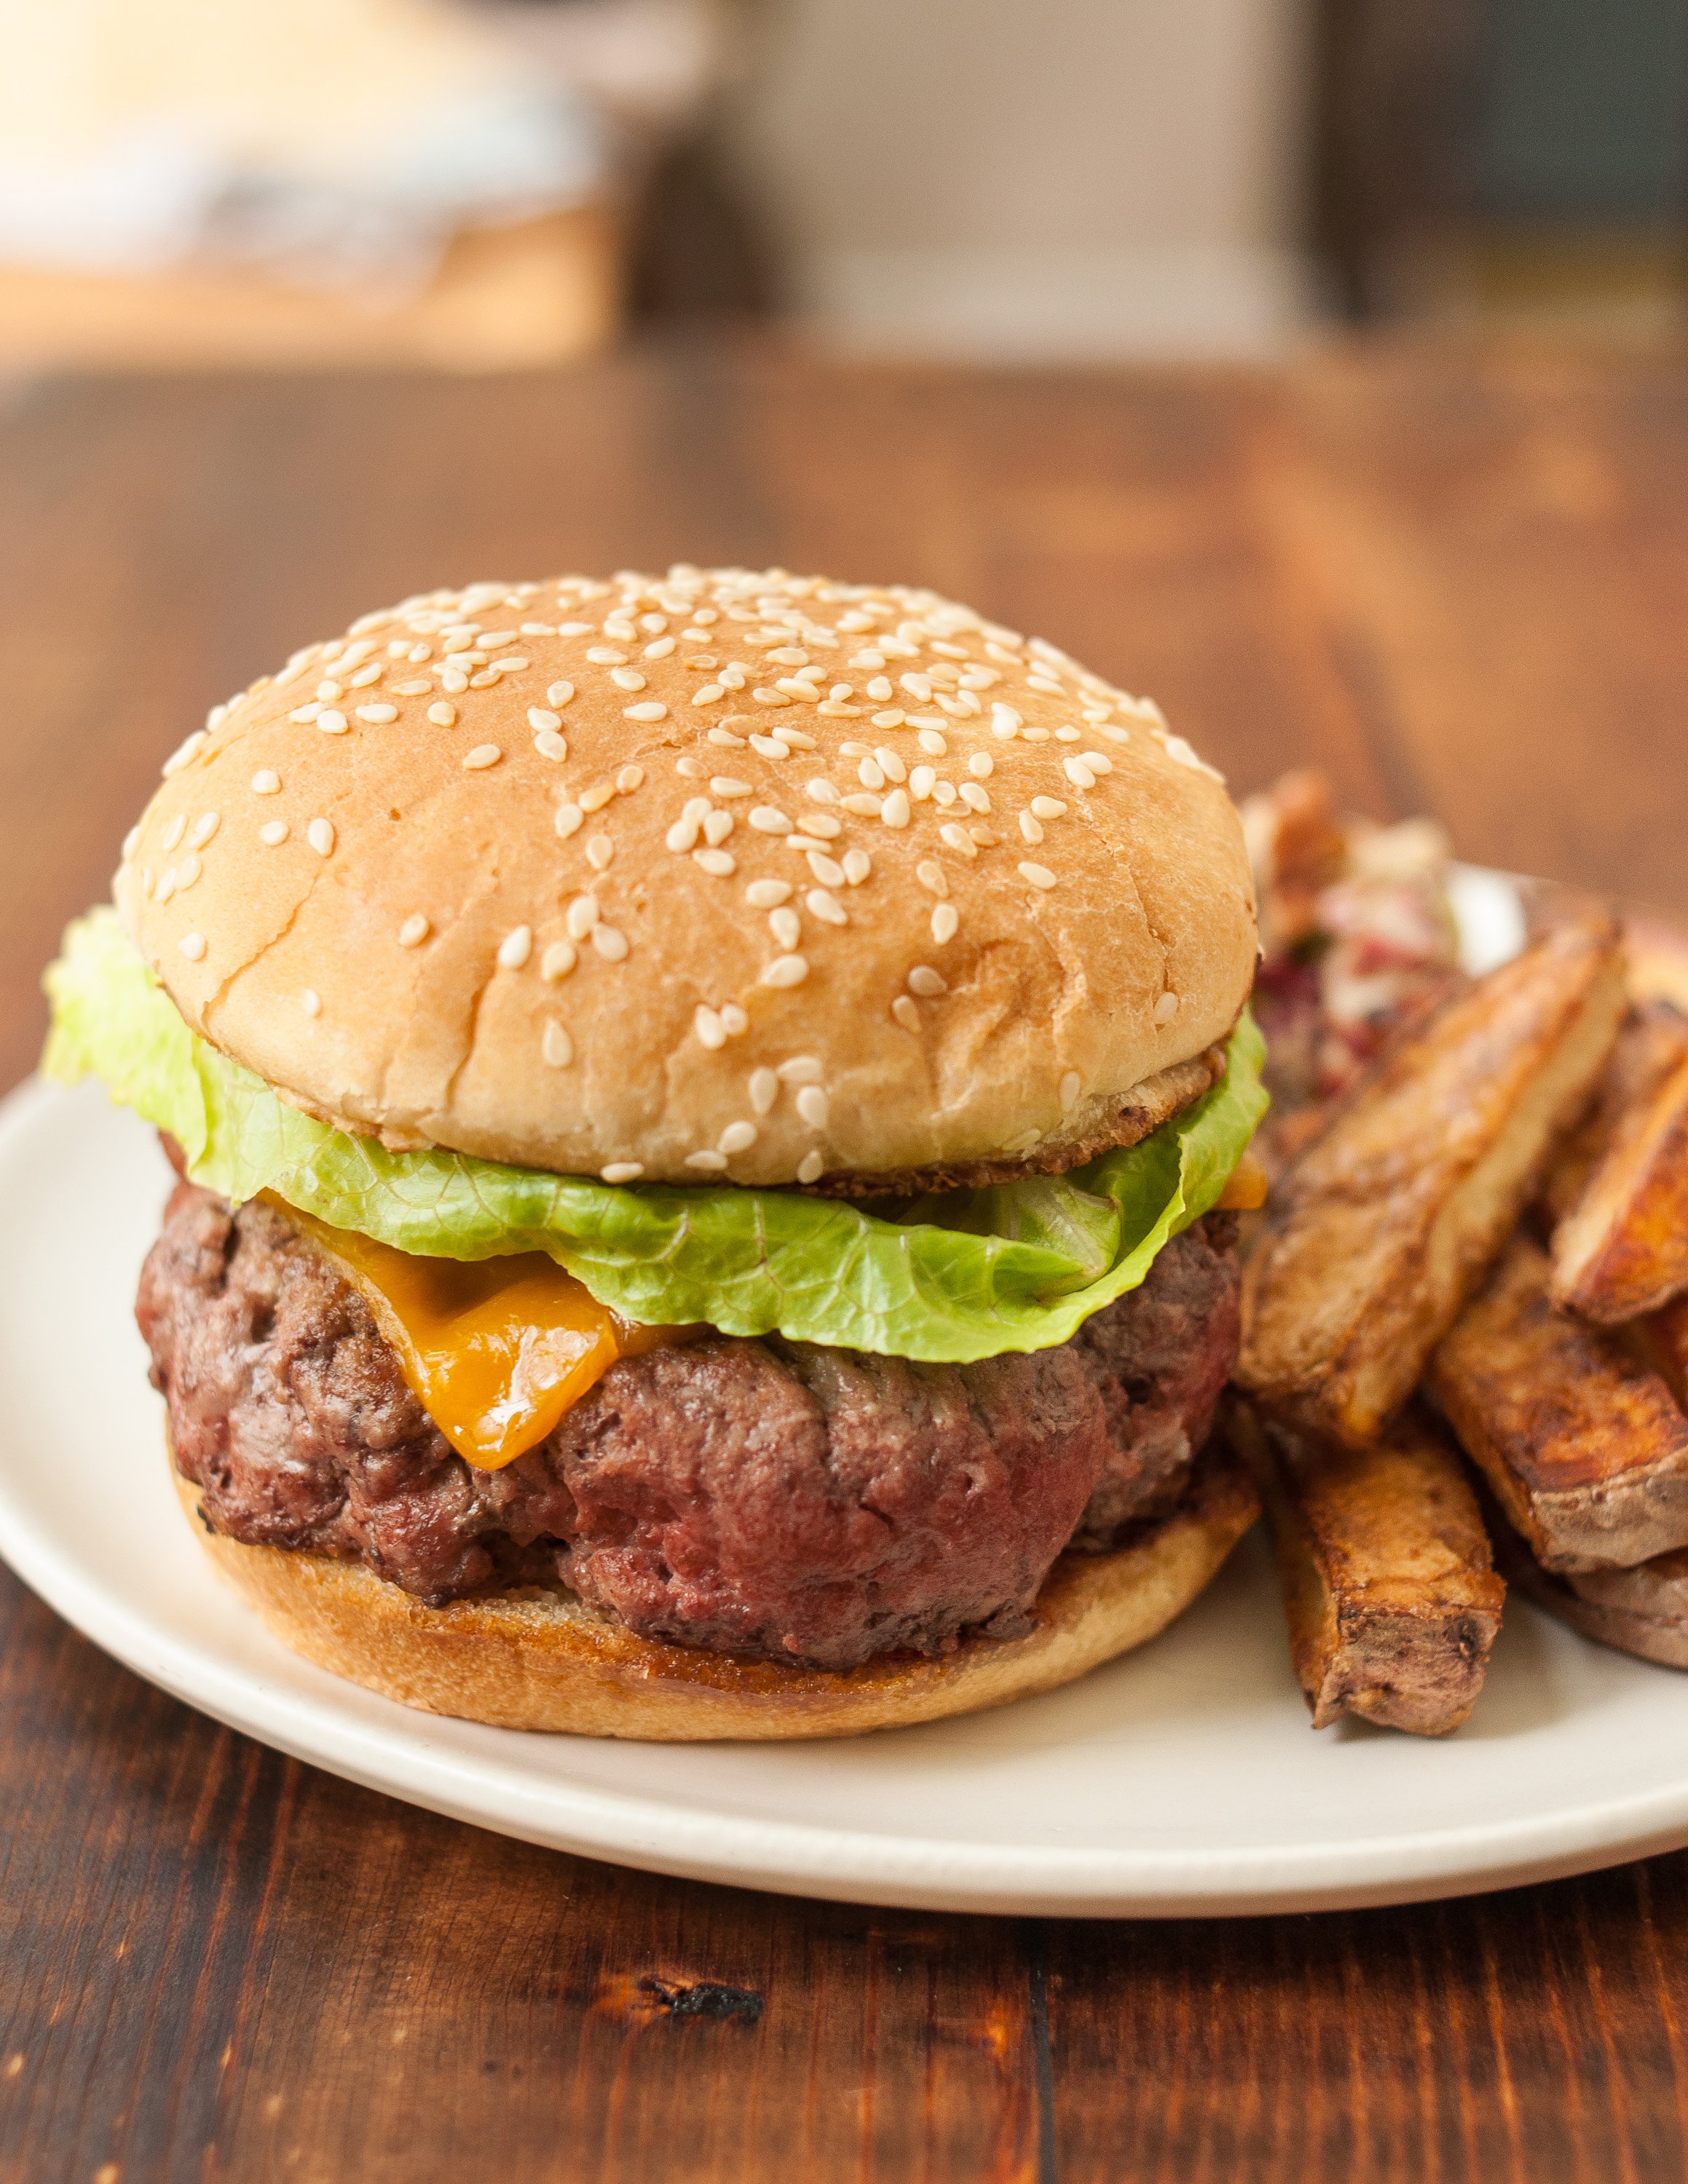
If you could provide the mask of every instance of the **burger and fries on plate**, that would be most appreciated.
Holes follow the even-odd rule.
[[[77,922],[50,973],[49,1075],[96,1077],[161,1131],[178,1175],[137,1302],[184,1505],[216,1566],[293,1648],[408,1705],[509,1726],[668,1741],[830,1736],[963,1713],[1062,1684],[1158,1633],[1199,1593],[1265,1506],[1279,1557],[1294,1662],[1318,1724],[1347,1712],[1430,1735],[1457,1726],[1478,1696],[1507,1575],[1596,1638],[1688,1666],[1688,1022],[1649,987],[1609,916],[1567,905],[1487,977],[1462,975],[1435,830],[1341,826],[1316,778],[1294,776],[1244,809],[1160,715],[1057,651],[928,593],[682,565],[664,576],[472,585],[375,612],[244,690],[181,747],[124,850],[110,906]]]

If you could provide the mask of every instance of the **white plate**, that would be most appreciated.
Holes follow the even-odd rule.
[[[1316,1908],[1449,1895],[1590,1868],[1688,1841],[1688,1682],[1587,1643],[1512,1596],[1476,1719],[1451,1739],[1431,1743],[1350,1724],[1315,1734],[1288,1663],[1276,1585],[1257,1535],[1177,1625],[1158,1641],[1064,1691],[998,1713],[831,1745],[660,1747],[523,1735],[410,1713],[306,1665],[282,1649],[214,1575],[184,1523],[169,1481],[131,1301],[169,1179],[151,1133],[90,1086],[69,1095],[30,1084],[0,1107],[0,1370],[6,1392],[0,1455],[0,1552],[76,1628],[140,1674],[217,1719],[331,1771],[428,1808],[528,1840],[674,1874],[853,1901],[1004,1912],[1160,1914]]]

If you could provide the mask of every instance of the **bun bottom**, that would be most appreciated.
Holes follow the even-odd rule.
[[[947,1656],[873,1660],[847,1674],[792,1669],[646,1640],[590,1609],[563,1587],[526,1587],[430,1609],[360,1564],[305,1552],[244,1545],[208,1529],[194,1486],[175,1474],[196,1535],[218,1570],[286,1646],[317,1665],[411,1708],[509,1728],[657,1741],[808,1739],[851,1736],[992,1708],[1068,1682],[1159,1634],[1202,1591],[1260,1513],[1254,1486],[1232,1458],[1216,1451],[1201,1460],[1183,1500],[1122,1548],[1104,1556],[1065,1554],[1056,1562],[1033,1607],[1035,1628],[1020,1639],[968,1638]]]

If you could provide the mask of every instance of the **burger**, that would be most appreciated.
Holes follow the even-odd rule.
[[[961,1713],[1062,1683],[1158,1632],[1201,1591],[1256,1512],[1251,1488],[1207,1439],[1238,1341],[1232,1212],[1258,1196],[1244,1151],[1265,1103],[1248,1000],[1257,944],[1244,836],[1221,781],[1160,716],[1065,655],[929,592],[679,565],[663,576],[472,584],[369,614],[218,708],[180,747],[124,849],[111,904],[74,924],[49,974],[51,1076],[94,1076],[160,1131],[178,1173],[137,1302],[182,1498],[211,1560],[287,1644],[327,1669],[410,1705],[514,1727],[667,1740],[836,1735]]]

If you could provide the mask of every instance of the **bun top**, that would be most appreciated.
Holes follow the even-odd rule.
[[[1240,827],[1221,781],[1146,702],[1128,698],[1063,655],[926,592],[680,566],[664,577],[471,585],[370,614],[220,708],[178,750],[126,850],[115,890],[127,929],[191,1026],[288,1097],[342,1127],[567,1173],[763,1184],[1005,1163],[1065,1167],[1132,1089],[1199,1056],[1228,1032],[1248,994],[1256,955],[1252,893]]]

